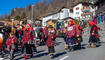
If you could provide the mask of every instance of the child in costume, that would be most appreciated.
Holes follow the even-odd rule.
[[[48,51],[49,53],[51,58],[55,57],[54,56],[55,50],[54,46],[54,42],[56,38],[56,30],[50,25],[48,28],[48,32],[47,36],[48,34],[47,38],[47,42],[45,43],[47,43]]]
[[[13,60],[14,58],[15,49],[16,49],[17,38],[16,38],[14,33],[12,32],[11,31],[10,36],[6,42],[7,46],[10,56],[10,60]]]

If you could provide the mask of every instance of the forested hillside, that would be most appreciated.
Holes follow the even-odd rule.
[[[44,0],[35,4],[34,5],[33,10],[34,18],[39,18],[48,14],[59,11],[62,7],[72,8],[71,7],[71,6],[77,3],[82,1],[83,2],[89,2],[89,0],[50,0],[48,1]],[[14,8],[11,12],[9,18],[12,17],[17,17],[21,18],[28,17],[30,20],[32,13],[32,5],[29,5],[25,8]]]

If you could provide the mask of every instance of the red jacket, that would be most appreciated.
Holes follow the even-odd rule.
[[[26,31],[24,31],[23,40],[23,45],[26,43],[34,43],[34,41],[35,35],[33,31],[24,30]]]
[[[96,25],[98,24],[96,24],[92,21],[89,22],[92,28],[91,29],[90,35],[96,35],[97,38],[99,38],[99,36],[98,32],[100,29],[101,28]],[[94,26],[94,27],[93,28],[93,26]],[[93,31],[94,31],[94,32],[93,33]]]
[[[77,33],[77,26],[75,25],[68,25],[67,29],[65,30],[67,31],[66,34],[67,38],[69,38],[76,37]]]
[[[83,29],[82,28],[80,25],[77,25],[77,29],[78,27],[77,31],[77,35],[82,36]]]
[[[46,37],[48,33],[48,31],[47,27],[44,27],[43,32]]]
[[[48,32],[48,36],[47,43],[48,48],[50,46],[54,46],[54,42],[56,38],[56,31],[55,30],[51,30],[54,32]]]
[[[15,45],[18,41],[16,37],[15,36],[13,37],[8,38],[7,42],[6,40],[7,47],[9,47],[9,49],[15,49]]]
[[[97,38],[99,38],[99,33],[98,35],[99,28],[97,27],[93,27],[93,31],[95,32],[91,32],[90,35],[96,35]]]
[[[22,34],[22,31],[20,30],[17,32],[20,34]]]

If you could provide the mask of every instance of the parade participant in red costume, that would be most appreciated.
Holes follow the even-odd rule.
[[[47,33],[48,36],[47,41],[47,45],[49,53],[51,58],[53,58],[55,52],[54,43],[54,42],[56,38],[56,30],[50,25],[48,28],[48,35]]]
[[[23,28],[23,33],[25,34],[23,35],[23,41],[22,42],[23,42],[23,46],[24,46],[24,54],[26,55],[24,56],[26,60],[30,56],[31,57],[33,56],[33,51],[35,47],[35,45],[34,45],[34,38],[35,38],[35,35],[34,32],[33,32],[34,30],[33,29],[32,26],[30,24],[28,24]],[[30,55],[28,56],[28,55]],[[36,50],[36,49],[35,50]]]
[[[18,40],[17,39],[15,36],[16,35],[12,32],[11,31],[10,36],[6,42],[7,46],[10,56],[10,60],[13,60],[14,58],[14,53],[16,48],[16,44]]]
[[[89,22],[91,26],[90,34],[89,43],[87,47],[90,48],[93,43],[93,47],[96,48],[96,44],[99,40],[99,36],[98,31],[101,29],[96,25],[98,24],[96,24],[92,21]]]
[[[82,36],[83,29],[82,28],[80,25],[77,25],[78,30],[77,31],[77,41],[78,45],[77,45],[80,50],[81,48],[81,42],[83,41]]]
[[[45,26],[43,30],[44,36],[44,42],[46,42],[47,38],[47,36],[48,30],[46,26]]]
[[[66,34],[66,38],[67,38],[66,42],[68,45],[69,52],[70,51],[72,51],[74,46],[76,45],[76,41],[77,33],[77,27],[75,22],[73,22],[75,21],[71,19],[70,21],[69,19],[69,23],[67,27]]]

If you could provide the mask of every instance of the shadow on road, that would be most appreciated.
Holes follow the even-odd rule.
[[[24,57],[21,57],[14,60],[22,60],[20,59],[24,60]]]
[[[99,44],[97,45],[96,46],[96,47],[100,47],[102,45]]]
[[[56,47],[57,46],[61,44],[63,42],[55,42]]]
[[[62,52],[60,53],[56,53],[58,54],[54,55],[54,58],[56,58],[62,55],[67,54],[67,52]]]
[[[42,53],[35,56],[33,58],[41,57],[49,54],[47,53],[49,52],[44,52],[46,53]]]
[[[39,53],[46,51],[44,50],[41,50],[39,51],[36,52]]]
[[[89,44],[82,44],[81,50],[82,49],[86,49],[86,46]]]
[[[15,59],[16,60],[22,60],[20,59],[24,60],[24,56],[21,56],[21,55],[22,54],[18,54],[14,56],[20,56],[22,57],[20,57]],[[44,50],[40,50],[42,51],[39,51],[35,54],[39,53],[46,51]],[[39,55],[40,55],[41,54],[39,54]],[[34,57],[33,56],[33,58],[34,58]]]

